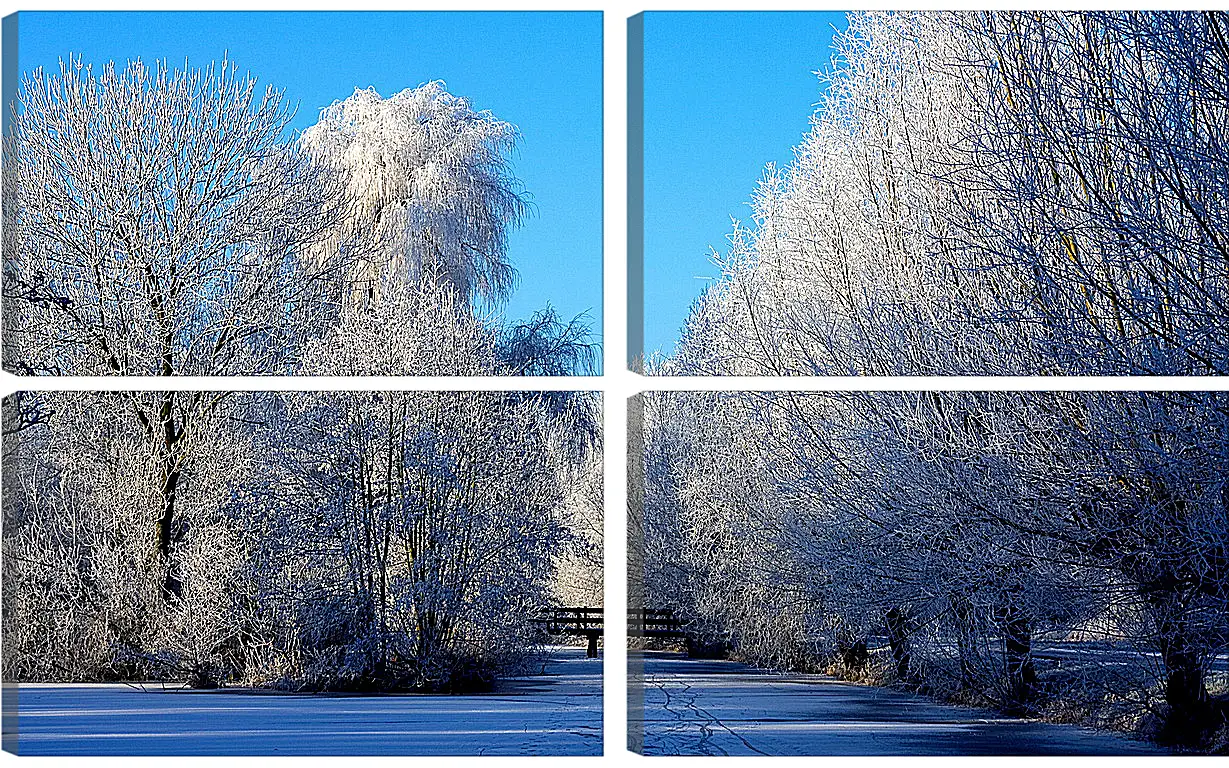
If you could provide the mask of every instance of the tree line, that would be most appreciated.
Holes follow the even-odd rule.
[[[555,601],[601,601],[601,481],[600,400],[594,393],[478,392],[111,392],[105,393],[18,393],[4,403],[4,679],[16,681],[173,680],[200,687],[241,684],[296,690],[464,690],[491,685],[496,675],[525,669],[543,640],[532,620]]]
[[[648,364],[657,373],[687,375],[1122,375],[1204,375],[1229,373],[1226,350],[1229,237],[1229,154],[1223,136],[1229,117],[1229,17],[1220,12],[992,12],[850,14],[848,30],[836,36],[837,49],[813,123],[787,168],[769,167],[752,198],[752,224],[734,228],[727,251],[713,256],[723,273],[691,308],[676,355]]]
[[[1022,714],[1132,731],[1167,743],[1223,747],[1229,715],[1229,400],[1223,392],[1077,392],[652,393],[640,402],[642,435],[632,529],[633,600],[674,610],[690,622],[694,649],[727,653],[773,669],[823,670]]]
[[[633,449],[632,601],[673,608],[692,623],[695,651],[727,653],[773,668],[821,669],[1035,716],[1135,731],[1167,743],[1222,750],[1226,742],[1229,569],[1226,402],[1222,392],[694,393],[645,395],[639,405],[642,444]],[[1218,12],[992,12],[851,13],[811,127],[787,168],[769,167],[752,200],[753,222],[735,227],[727,251],[714,257],[724,272],[694,303],[673,356],[645,361],[648,372],[663,375],[1225,374],[1227,259],[1229,18]]]

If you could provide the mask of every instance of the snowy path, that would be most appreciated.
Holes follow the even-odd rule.
[[[650,652],[645,654],[644,749],[645,755],[678,754],[864,755],[1147,754],[1156,751],[1144,743],[1085,729],[1009,718],[988,711],[950,706],[894,690],[850,684],[822,675],[774,675],[735,662],[690,660],[678,654]]]
[[[467,754],[601,754],[602,745],[602,660],[585,660],[583,648],[552,648],[545,675],[506,680],[491,694],[459,696],[422,695],[356,696],[293,695],[234,689],[219,691],[162,690],[148,686],[146,692],[124,685],[21,685],[19,691],[18,753],[23,754],[359,754],[444,755]]]

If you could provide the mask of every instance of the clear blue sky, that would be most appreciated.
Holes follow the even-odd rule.
[[[21,12],[19,19],[19,69],[24,73],[38,66],[54,71],[70,52],[88,63],[165,59],[175,65],[203,66],[227,53],[232,61],[300,105],[294,127],[301,130],[317,121],[320,108],[351,95],[356,87],[374,86],[383,97],[437,78],[445,81],[450,91],[518,126],[524,138],[514,160],[515,172],[532,198],[536,211],[510,241],[511,259],[521,275],[520,286],[503,310],[509,319],[525,318],[549,301],[566,319],[588,310],[600,339],[602,314],[602,19],[600,13],[519,13],[215,12],[171,13]]]
[[[733,216],[749,224],[748,202],[767,162],[785,165],[810,125],[809,120],[822,94],[822,85],[813,72],[830,68],[833,27],[842,30],[847,26],[844,12],[650,12],[644,18],[645,118],[645,352],[672,352],[692,302],[702,291],[719,270],[710,262],[710,246],[724,253]]]

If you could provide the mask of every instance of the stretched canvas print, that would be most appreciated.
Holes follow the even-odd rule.
[[[1229,460],[1229,393],[1189,392],[874,392],[868,393],[658,392],[632,400],[629,543],[629,744],[643,754],[902,755],[1097,755],[1224,752],[1229,744],[1229,577],[1226,467]]]
[[[630,365],[662,375],[1218,375],[1228,372],[1229,141],[1229,16],[1222,12],[986,12],[757,13],[646,13],[629,20],[629,129]]]
[[[601,397],[589,392],[18,392],[3,403],[3,616],[4,748],[21,754],[592,755],[602,751],[602,485]]]
[[[4,19],[3,368],[24,375],[560,375],[597,373],[601,335],[602,72],[600,13],[20,12]]]

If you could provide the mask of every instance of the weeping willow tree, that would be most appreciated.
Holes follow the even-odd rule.
[[[438,276],[465,298],[478,297],[492,304],[506,297],[515,285],[515,273],[508,259],[508,231],[525,217],[527,205],[511,172],[508,156],[518,138],[515,127],[485,111],[475,111],[466,99],[447,93],[442,82],[436,81],[383,98],[373,89],[361,90],[323,110],[319,122],[304,132],[299,143],[309,154],[341,176],[348,190],[351,208],[345,225],[336,234],[338,244],[357,237],[366,251],[356,279],[361,282],[394,277],[414,281],[425,275]]]
[[[337,356],[330,369],[383,374],[445,374],[564,375],[591,372],[597,367],[597,346],[589,342],[590,326],[583,315],[567,321],[547,305],[526,320],[501,327],[482,309],[493,310],[505,301],[516,284],[516,272],[508,257],[508,233],[522,222],[530,207],[512,171],[509,156],[519,138],[515,127],[484,111],[475,111],[466,99],[451,95],[438,80],[382,99],[373,89],[360,90],[322,111],[320,121],[303,133],[299,145],[345,183],[349,204],[347,217],[318,250],[325,257],[339,249],[352,256],[348,300],[339,307],[337,324],[314,345],[313,355],[330,348]],[[406,352],[409,347],[389,335],[425,326],[436,332],[421,341],[431,349],[418,365],[404,358],[356,359],[353,353],[367,337],[384,338],[387,347]],[[458,340],[483,338],[490,349],[453,349]],[[485,356],[481,370],[459,362]]]

